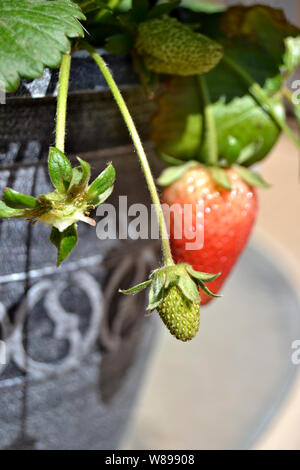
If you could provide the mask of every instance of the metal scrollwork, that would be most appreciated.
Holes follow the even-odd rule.
[[[133,359],[140,336],[145,314],[145,297],[141,295],[136,297],[122,295],[117,292],[120,287],[136,283],[146,278],[154,263],[155,255],[153,248],[146,247],[137,253],[130,253],[116,258],[106,273],[107,280],[102,287],[93,270],[81,268],[64,274],[56,278],[46,277],[31,286],[23,299],[14,310],[12,320],[4,304],[0,303],[0,316],[1,338],[6,343],[6,365],[0,365],[0,383],[7,378],[5,371],[9,364],[13,364],[32,379],[44,379],[50,376],[61,374],[73,368],[77,368],[85,357],[91,352],[95,352],[98,358],[101,358],[102,384],[111,384],[123,376]],[[82,303],[79,307],[80,314],[64,306],[62,301],[63,297],[69,302],[73,295],[67,291],[71,288],[77,292],[75,304],[82,294]],[[26,334],[28,334],[29,342],[26,346]],[[84,328],[80,327],[83,319],[85,324]],[[94,265],[98,271],[99,262]],[[26,324],[32,317],[32,324]],[[30,346],[33,342],[33,354]],[[98,339],[100,347],[96,347]],[[43,348],[42,355],[39,348]],[[14,377],[19,376],[16,371]]]
[[[101,288],[92,275],[86,271],[78,271],[70,276],[69,280],[42,280],[29,289],[26,296],[17,308],[13,325],[9,319],[5,307],[0,302],[0,322],[2,330],[2,339],[6,342],[7,358],[7,365],[11,360],[22,370],[27,372],[31,377],[40,379],[53,374],[59,374],[73,367],[78,366],[82,358],[90,351],[97,340],[103,307],[103,296]],[[68,340],[69,347],[66,356],[61,360],[53,363],[34,360],[24,350],[24,325],[27,317],[33,309],[42,300],[45,312],[54,325],[53,338]],[[67,312],[61,304],[60,299],[62,293],[70,284],[77,286],[88,296],[90,307],[90,319],[86,330],[83,335],[79,328],[79,316],[71,312]],[[0,376],[7,366],[1,365]]]

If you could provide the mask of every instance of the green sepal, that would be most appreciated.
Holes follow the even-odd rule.
[[[146,310],[151,312],[157,308],[161,303],[163,299],[163,297],[162,297],[156,301],[150,302],[150,299],[149,301],[148,305],[146,309]],[[149,298],[150,298],[150,294],[149,293]],[[151,289],[150,287],[150,291],[151,293]]]
[[[99,175],[89,187],[88,191],[86,195],[86,200],[91,201],[97,198],[106,191],[114,184],[116,173],[113,165],[109,164],[105,170]]]
[[[204,282],[211,282],[218,278],[219,277],[221,273],[215,274],[205,273],[194,270],[190,265],[186,265],[186,269],[188,272],[194,279],[203,281]]]
[[[43,203],[51,203],[51,205],[56,202],[61,202],[64,200],[65,196],[60,193],[56,190],[54,191],[49,193],[43,194],[38,196],[38,199]]]
[[[187,301],[200,304],[200,295],[198,285],[202,288],[207,295],[214,297],[220,297],[220,296],[213,294],[205,285],[203,281],[210,282],[217,278],[219,274],[215,275],[206,273],[201,273],[193,270],[190,265],[183,263],[177,265],[165,266],[154,271],[151,276],[150,280],[144,282],[127,290],[119,290],[124,294],[128,295],[137,293],[149,286],[151,284],[149,295],[149,302],[147,308],[148,311],[152,311],[158,307],[168,294],[169,290],[174,287],[178,288],[186,299]],[[192,279],[192,276],[197,279]]]
[[[91,169],[89,163],[77,157],[78,161],[80,162],[80,166],[73,168],[72,173],[72,179],[69,186],[68,191],[68,193],[74,196],[84,191],[87,187],[91,174]]]
[[[197,282],[200,287],[207,295],[211,297],[216,298],[222,297],[222,295],[218,295],[211,292],[204,283],[204,282],[198,279]]]
[[[184,161],[167,154],[158,151],[160,150],[156,149],[156,152],[159,158],[165,163],[170,166],[180,166],[184,164],[185,163]]]
[[[165,288],[168,289],[174,286],[178,285],[179,279],[180,277],[178,273],[172,271],[167,273],[165,283]]]
[[[50,240],[56,247],[58,251],[57,266],[59,266],[69,255],[75,247],[77,243],[78,237],[76,225],[75,223],[62,232],[60,232],[57,228],[53,227],[50,234]]]
[[[148,305],[146,309],[147,311],[151,311],[155,309],[159,306],[163,299],[163,289],[161,292],[159,296],[155,296],[153,288],[153,283],[152,283],[150,288],[149,295],[149,301]]]
[[[195,282],[187,275],[188,276],[181,275],[179,278],[178,286],[186,298],[192,302],[199,302],[200,300],[200,296],[199,291]]]
[[[96,198],[90,201],[89,200],[89,205],[95,208],[97,207],[108,199],[112,193],[114,189],[114,186],[109,187],[106,191]]]
[[[0,218],[15,218],[24,217],[24,210],[20,210],[11,208],[7,206],[4,202],[0,200]]]
[[[140,292],[148,287],[152,282],[152,280],[148,280],[146,281],[141,283],[129,289],[125,290],[119,289],[119,292],[126,295],[134,295]]]
[[[10,188],[5,188],[3,192],[3,200],[6,205],[11,208],[16,209],[33,209],[39,206],[40,204],[38,200],[31,196],[23,194],[14,190]]]
[[[163,272],[158,270],[157,273],[152,276],[152,282],[149,294],[149,303],[147,307],[147,310],[153,310],[160,304],[163,299],[164,284],[165,280],[165,276]]]
[[[243,180],[248,184],[252,186],[254,186],[265,189],[270,187],[270,184],[269,184],[264,180],[260,174],[242,166],[236,165],[234,165],[234,169]]]
[[[79,160],[81,170],[82,172],[82,178],[80,182],[81,185],[87,185],[90,179],[91,175],[91,168],[89,163],[79,157],[77,157],[78,162]]]
[[[222,168],[215,166],[216,167],[211,167],[209,168],[213,179],[220,185],[226,189],[229,190],[233,189],[232,188],[230,180],[225,170]]]
[[[150,11],[148,15],[148,19],[151,19],[159,17],[165,14],[169,14],[175,8],[180,5],[181,1],[182,0],[176,0],[174,1],[166,2],[155,5]]]
[[[170,167],[164,170],[157,180],[158,184],[163,187],[168,186],[179,179],[187,170],[193,166],[197,165],[197,162],[193,161],[190,161],[180,166]]]
[[[52,182],[55,188],[61,193],[65,193],[68,188],[72,178],[72,167],[70,162],[63,152],[58,149],[52,146],[49,151],[48,164],[49,174]]]

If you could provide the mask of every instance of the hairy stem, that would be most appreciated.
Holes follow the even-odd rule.
[[[204,103],[204,114],[206,131],[208,146],[208,153],[206,161],[207,165],[216,165],[218,161],[218,140],[216,124],[209,92],[206,80],[203,74],[197,77]]]
[[[266,110],[276,123],[279,127],[290,139],[294,143],[299,150],[300,148],[300,141],[294,132],[290,128],[285,121],[285,120],[280,117],[276,111],[272,102],[259,84],[253,81],[253,79],[231,59],[225,56],[224,55],[223,59],[227,65],[231,67],[249,86],[249,91],[258,103]]]
[[[63,54],[62,60],[60,68],[59,81],[59,85],[57,101],[57,106],[56,129],[56,146],[60,151],[64,153],[65,142],[66,124],[67,102],[69,82],[70,71],[71,63],[71,54]]]
[[[126,104],[112,75],[103,59],[92,46],[84,42],[83,46],[90,54],[95,61],[103,75],[113,95],[123,117],[133,141],[144,173],[151,196],[153,202],[155,207],[158,219],[162,242],[164,261],[166,265],[173,265],[174,263],[171,253],[168,234],[163,213],[154,179],[140,138],[133,120]]]

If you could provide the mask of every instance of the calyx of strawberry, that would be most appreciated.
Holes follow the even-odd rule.
[[[224,167],[215,165],[205,165],[204,163],[200,163],[196,161],[191,160],[185,163],[176,161],[175,166],[171,166],[163,170],[157,181],[160,186],[165,187],[170,185],[179,179],[192,167],[199,168],[203,167],[207,168],[215,182],[224,188],[230,191],[232,189],[230,180],[226,172],[229,167]],[[252,186],[265,189],[270,187],[270,186],[257,171],[247,168],[237,164],[235,164],[230,167],[233,168],[243,181]],[[160,154],[163,160],[174,165],[175,159],[168,161],[169,157],[165,155]]]
[[[41,195],[36,198],[21,193],[5,187],[3,194],[3,201],[0,201],[0,218],[25,218],[33,223],[39,221],[52,228],[49,240],[58,248],[58,266],[70,254],[77,242],[77,232],[76,225],[79,220],[93,226],[97,225],[95,221],[89,217],[89,211],[94,209],[102,203],[112,194],[115,177],[115,170],[112,164],[108,164],[105,170],[89,185],[91,173],[90,165],[85,161],[78,158],[80,165],[72,168],[70,161],[61,151],[54,147],[50,148],[48,164],[51,181],[56,189],[50,193]]]
[[[130,295],[134,295],[150,286],[149,297],[149,302],[147,308],[150,312],[157,310],[162,320],[173,336],[182,341],[188,341],[194,338],[199,328],[200,320],[200,300],[199,287],[208,295],[214,297],[220,297],[211,292],[204,283],[214,281],[220,274],[213,274],[203,273],[196,271],[187,263],[177,264],[178,265],[165,266],[156,270],[151,274],[150,279],[127,290],[120,290],[123,294]]]

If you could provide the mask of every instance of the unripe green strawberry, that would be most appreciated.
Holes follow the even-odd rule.
[[[162,320],[171,333],[179,340],[186,342],[193,339],[196,335],[199,329],[200,319],[200,296],[198,287],[204,290],[208,295],[215,296],[207,287],[203,282],[211,282],[217,278],[220,274],[212,274],[197,272],[189,265],[185,263],[176,265],[170,262],[168,264],[156,270],[151,274],[150,279],[139,284],[127,290],[121,290],[122,293],[128,295],[134,295],[150,286],[149,299],[147,310],[152,312],[157,310]]]
[[[178,286],[172,286],[165,295],[163,300],[157,308],[157,310],[162,320],[169,330],[177,339],[185,342],[193,339],[196,335],[199,329],[200,321],[200,301],[196,302],[192,302],[186,298]]]
[[[154,72],[183,76],[201,74],[207,72],[217,65],[223,54],[222,46],[209,38],[191,30],[189,26],[183,24],[176,19],[168,17],[169,18],[158,18],[146,21],[139,25],[136,43],[136,50],[143,58],[147,67]]]

